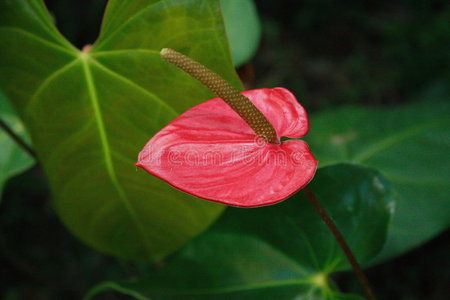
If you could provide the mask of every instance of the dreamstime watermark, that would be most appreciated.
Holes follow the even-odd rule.
[[[286,149],[278,145],[270,144],[258,137],[254,142],[243,143],[239,146],[233,145],[227,148],[226,144],[215,145],[193,144],[192,149],[180,151],[176,145],[164,150],[154,150],[151,146],[147,148],[141,153],[140,158],[143,164],[149,164],[159,166],[163,164],[174,168],[186,166],[193,167],[225,167],[234,164],[239,164],[256,166],[270,165],[282,167],[294,165],[301,166],[311,163],[309,158],[304,156],[310,156],[309,149],[298,150]]]

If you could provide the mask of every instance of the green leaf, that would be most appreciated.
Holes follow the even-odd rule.
[[[167,262],[167,265],[155,271],[142,280],[122,283],[107,282],[93,288],[87,298],[106,290],[113,289],[130,295],[134,293],[141,296],[136,299],[277,299],[281,300],[294,299],[364,299],[357,296],[343,295],[337,292],[327,276],[332,272],[349,268],[341,250],[308,199],[300,192],[289,199],[277,205],[253,209],[229,208],[209,231],[192,241]],[[309,186],[335,221],[360,261],[367,262],[381,249],[386,236],[393,205],[388,184],[376,171],[359,166],[343,164],[320,169]]]
[[[325,112],[313,117],[311,121],[311,130],[307,139],[313,153],[320,162],[319,167],[341,162],[354,162],[378,169],[388,179],[396,193],[397,206],[387,244],[378,260],[386,259],[402,253],[428,240],[449,226],[450,222],[450,203],[447,198],[450,193],[450,180],[448,146],[450,142],[450,105],[449,101],[433,102],[429,101],[396,108],[375,109],[347,108]]]
[[[183,1],[179,0],[111,0],[107,6],[99,39],[92,47],[79,51],[67,42],[55,29],[41,0],[4,1],[0,0],[0,43],[5,46],[0,51],[0,84],[27,126],[52,190],[56,210],[69,229],[83,241],[101,251],[123,258],[157,260],[174,251],[191,238],[206,228],[223,210],[223,206],[198,199],[177,191],[165,183],[134,167],[138,153],[146,142],[160,129],[184,110],[213,96],[206,88],[183,72],[163,61],[158,55],[162,47],[173,48],[199,61],[218,73],[238,88],[240,84],[231,63],[218,0]]]
[[[34,158],[32,157],[18,145],[15,142],[9,135],[0,128],[0,149],[1,147],[0,156],[0,200],[4,184],[8,179],[16,175],[17,175],[31,167],[34,163]],[[2,92],[0,90],[0,119],[6,123],[8,127],[14,131],[21,138],[28,142],[29,140],[24,127],[22,123],[15,113],[8,101]]]
[[[249,61],[254,55],[257,50],[261,36],[261,29],[257,11],[253,0],[221,0],[223,15],[230,46],[233,62],[235,66],[239,66]]]

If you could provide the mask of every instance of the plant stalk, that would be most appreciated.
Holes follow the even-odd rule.
[[[350,248],[339,230],[329,215],[325,210],[318,200],[314,193],[307,187],[304,190],[307,196],[333,235],[340,246],[351,265],[352,269],[358,278],[365,291],[367,295],[370,300],[376,300],[375,294],[371,288],[368,280],[357,261]]]
[[[37,159],[37,156],[33,149],[26,144],[17,134],[13,132],[11,128],[2,120],[0,118],[0,126],[16,143],[17,144],[31,156],[36,159]]]

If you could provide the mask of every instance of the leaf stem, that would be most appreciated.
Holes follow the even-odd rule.
[[[376,298],[372,289],[371,288],[367,278],[363,272],[355,257],[338,228],[312,191],[307,187],[304,190],[307,196],[327,226],[330,230],[343,251],[349,262],[365,291],[367,295],[370,300],[375,300]]]
[[[26,144],[17,134],[13,132],[11,128],[1,119],[0,120],[0,126],[16,143],[17,144],[31,156],[36,159],[37,159],[37,156],[33,149]]]

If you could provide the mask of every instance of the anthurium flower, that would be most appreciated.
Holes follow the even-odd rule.
[[[208,87],[218,98],[211,99],[188,110],[165,127],[148,142],[140,153],[136,166],[144,168],[149,173],[166,181],[178,189],[201,198],[238,207],[253,207],[273,204],[283,200],[307,185],[314,175],[317,167],[317,162],[305,142],[297,139],[306,135],[309,129],[308,115],[290,91],[282,88],[250,90],[240,93],[219,76],[199,63],[172,49],[163,49],[160,54],[163,59],[186,72]],[[306,187],[305,193],[338,242],[367,293],[369,299],[376,299],[366,278],[344,238],[313,192]]]
[[[314,176],[317,166],[317,162],[304,141],[296,139],[280,141],[282,137],[299,138],[307,134],[309,127],[308,116],[293,94],[284,88],[267,89],[267,88],[246,91],[242,93],[262,115],[273,127],[274,135],[271,141],[264,136],[258,136],[255,132],[255,125],[249,126],[253,123],[243,119],[242,115],[253,115],[257,112],[248,113],[249,109],[237,112],[221,98],[214,98],[189,109],[161,130],[148,142],[140,153],[136,166],[144,168],[148,173],[160,178],[180,190],[201,198],[234,206],[245,207],[263,206],[276,203],[285,199],[305,186]]]

